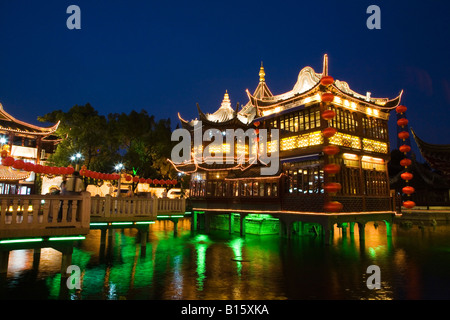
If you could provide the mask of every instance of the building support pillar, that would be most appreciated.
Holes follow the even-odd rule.
[[[229,232],[231,235],[234,231],[234,215],[233,213],[229,213],[229,218],[228,216],[229,222]]]
[[[174,227],[174,236],[176,237],[178,233],[178,218],[171,218],[173,219],[169,219],[173,222],[174,226],[173,229]]]
[[[197,231],[197,215],[198,215],[196,211],[192,210],[191,219],[191,231]]]
[[[0,276],[6,276],[8,268],[9,255],[10,251],[8,250],[4,250],[6,251],[0,251]]]
[[[41,253],[41,248],[34,248],[33,253],[33,268],[34,270],[38,270],[40,261]]]
[[[61,265],[61,278],[66,278],[71,275],[67,273],[67,268],[72,264],[73,244],[72,243],[68,244],[59,250],[62,252]]]
[[[350,227],[350,235],[353,235],[354,233],[354,228],[355,222],[351,222],[349,223]]]
[[[322,234],[325,246],[326,245],[331,245],[332,243],[333,233],[333,229],[334,225],[329,223],[325,223],[321,224],[322,226]]]
[[[358,222],[359,236],[360,240],[365,240],[365,223],[361,222]]]
[[[245,236],[246,230],[245,231],[246,224],[245,219],[247,215],[246,213],[240,213],[240,236],[243,237]]]

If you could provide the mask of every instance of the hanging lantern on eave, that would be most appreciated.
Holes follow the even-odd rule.
[[[332,110],[324,110],[321,115],[322,118],[328,121],[329,120],[333,119],[336,115],[336,113]]]
[[[335,154],[339,153],[340,149],[338,146],[332,145],[328,145],[330,146],[324,146],[322,150],[323,150],[324,153],[330,156],[331,155],[337,155]]]
[[[406,131],[402,131],[398,133],[398,138],[402,139],[404,141],[409,138],[409,133]]]
[[[403,153],[407,153],[411,151],[411,147],[408,145],[403,145],[399,147],[399,150]]]
[[[336,201],[329,201],[331,202],[327,202],[324,206],[324,208],[326,212],[338,212],[342,210],[343,206],[340,202]]]
[[[406,158],[405,158],[401,160],[400,161],[400,165],[404,167],[410,166],[412,162],[410,159]]]
[[[409,201],[405,201],[402,203],[403,207],[408,208],[406,209],[410,209],[412,208],[416,205],[414,201],[408,200]]]
[[[329,92],[326,92],[321,95],[321,101],[324,102],[332,102],[334,100],[334,96],[333,94]]]
[[[413,174],[408,172],[405,172],[401,174],[401,178],[406,181],[412,180],[413,176]]]
[[[409,119],[403,118],[399,118],[397,122],[398,126],[403,127],[407,125],[409,121],[407,120]]]
[[[324,172],[331,175],[338,173],[340,170],[340,165],[336,164],[328,164],[324,166]]]
[[[142,184],[146,182],[146,179],[144,178],[140,178],[139,180],[140,184],[141,182]]]
[[[396,112],[402,114],[407,111],[407,107],[402,105],[400,105],[396,107]]]
[[[406,186],[402,188],[402,192],[408,195],[410,195],[414,193],[415,191],[414,187],[410,186]]]
[[[340,183],[334,182],[327,182],[329,183],[325,183],[323,187],[326,192],[329,193],[336,193],[341,190],[342,187]]]
[[[330,138],[336,134],[337,133],[337,129],[333,128],[334,127],[329,127],[325,128],[322,132],[324,136],[324,137],[329,138]]]
[[[321,85],[326,86],[330,85],[334,83],[334,78],[331,76],[323,76],[320,81]]]

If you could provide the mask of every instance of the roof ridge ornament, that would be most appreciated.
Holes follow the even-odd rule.
[[[324,54],[323,61],[323,72],[322,77],[327,76],[328,76],[328,55],[326,54]]]
[[[263,66],[263,62],[261,60],[261,65],[259,74],[260,80],[260,82],[265,82],[265,71]]]

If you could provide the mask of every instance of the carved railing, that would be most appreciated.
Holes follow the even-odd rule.
[[[157,215],[156,203],[157,199],[147,198],[119,198],[108,196],[102,197],[91,197],[91,219],[96,220],[110,221],[137,220],[147,219],[156,221]]]
[[[184,214],[185,210],[185,199],[176,199],[162,198],[158,198],[157,201],[157,212],[160,213],[167,213],[171,212],[182,213]]]
[[[87,234],[89,230],[91,197],[89,192],[83,192],[79,195],[62,196],[58,195],[0,195],[0,238],[45,236],[60,235]]]

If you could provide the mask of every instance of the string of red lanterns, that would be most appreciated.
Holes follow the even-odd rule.
[[[38,174],[65,175],[73,174],[75,170],[72,166],[65,167],[47,166],[24,161],[20,159],[17,160],[10,156],[3,156],[1,162],[3,166],[11,167],[15,169],[30,172],[34,172]],[[82,168],[79,172],[81,176],[98,180],[107,180],[112,181],[120,179],[120,175],[116,173],[103,173],[92,171]],[[163,179],[159,180],[157,179],[133,177],[130,174],[125,176],[126,181],[131,181],[139,183],[145,183],[157,185],[175,185],[179,182],[175,179]]]
[[[325,181],[324,186],[324,191],[331,196],[340,191],[342,187],[339,182]],[[330,161],[323,167],[328,181],[328,177],[332,177],[340,171],[340,166],[332,161]],[[327,212],[338,212],[342,210],[343,206],[340,202],[327,199],[324,206],[324,210]],[[340,152],[340,148],[337,146],[328,144],[323,147],[323,152],[327,155],[329,159],[333,159],[335,155]],[[329,126],[322,131],[323,136],[326,138],[326,142],[337,133],[337,129]],[[332,110],[326,109],[321,112],[321,117],[328,122],[336,117],[336,113]],[[327,107],[334,99],[334,95],[330,92],[324,92],[321,96],[321,100]],[[321,85],[327,89],[327,87],[334,83],[333,77],[327,75],[322,77],[320,81]]]
[[[400,177],[406,182],[406,186],[402,188],[402,192],[407,195],[408,199],[409,200],[403,201],[402,206],[408,209],[415,207],[415,202],[410,200],[409,199],[410,195],[414,193],[415,189],[411,186],[408,185],[409,181],[413,179],[413,174],[407,171],[403,172]],[[405,143],[399,147],[400,152],[405,153],[405,158],[400,161],[400,165],[407,169],[411,165],[412,161],[406,157],[407,153],[411,151],[411,146]],[[402,129],[409,123],[404,114],[407,110],[407,106],[400,105],[396,107],[396,111],[398,115],[402,115],[404,117],[397,119],[397,123]],[[409,133],[406,131],[400,131],[398,134],[398,138],[404,141],[409,138]]]

